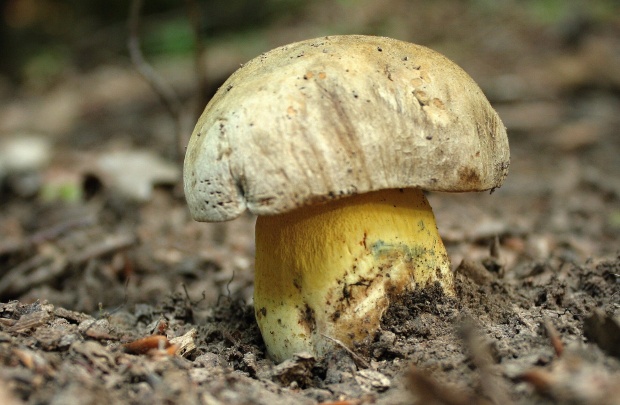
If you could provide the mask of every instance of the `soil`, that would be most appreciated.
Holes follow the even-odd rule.
[[[183,196],[175,154],[174,123],[129,63],[116,60],[92,70],[66,74],[50,85],[0,91],[0,141],[31,135],[48,140],[50,160],[33,170],[2,175],[0,232],[0,404],[171,404],[578,404],[620,404],[620,136],[620,9],[601,15],[588,8],[576,8],[553,20],[543,19],[531,10],[464,7],[465,2],[437,2],[413,14],[404,1],[392,0],[387,8],[367,1],[354,10],[346,1],[327,12],[321,0],[253,33],[264,48],[240,51],[225,37],[212,39],[206,63],[230,74],[236,64],[279,44],[333,32],[332,21],[349,18],[344,32],[385,34],[428,45],[452,57],[479,82],[509,129],[512,163],[506,184],[492,193],[428,194],[455,271],[456,297],[445,297],[436,285],[410,294],[391,304],[367,355],[343,348],[319,359],[303,353],[278,365],[267,359],[252,307],[254,217],[248,214],[228,223],[202,224],[191,220]],[[160,158],[174,168],[172,177],[156,176],[164,162],[148,160],[148,175],[135,174],[147,187],[140,196],[119,186],[118,176],[96,164],[104,155],[138,150]],[[173,84],[187,100],[192,94],[192,61],[181,59],[157,61],[155,68],[175,78]],[[215,88],[221,77],[209,76]]]

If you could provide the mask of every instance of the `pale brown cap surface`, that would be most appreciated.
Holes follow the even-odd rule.
[[[459,67],[443,56],[425,47],[383,37],[359,36],[333,36],[303,41],[277,48],[248,62],[227,80],[208,104],[197,124],[188,146],[184,167],[185,193],[192,216],[198,221],[220,221],[233,219],[248,209],[259,216],[282,213],[307,204],[385,188],[420,188],[431,191],[481,191],[499,187],[507,174],[509,163],[509,146],[505,128],[476,83]]]

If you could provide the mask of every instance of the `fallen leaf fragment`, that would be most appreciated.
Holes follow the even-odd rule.
[[[385,391],[390,388],[391,384],[390,379],[383,374],[377,371],[369,369],[363,369],[358,371],[357,376],[356,374],[355,379],[363,391],[368,392],[376,391],[381,392]]]
[[[318,405],[357,405],[361,404],[361,400],[357,399],[353,399],[349,400],[343,400],[335,401],[323,402]]]
[[[168,349],[172,346],[171,342],[165,336],[159,335],[154,335],[143,338],[127,343],[122,346],[125,352],[130,354],[141,355],[146,354],[153,350],[157,350],[162,351]]]
[[[537,392],[542,393],[547,393],[552,385],[552,378],[551,374],[547,371],[540,368],[529,370],[519,375],[518,378],[520,380],[528,383],[532,385]]]
[[[154,185],[168,185],[176,183],[180,177],[180,168],[149,151],[143,150],[134,150],[132,151],[120,151],[103,154],[95,163],[93,170],[106,186],[114,189],[126,198],[140,202],[149,201]]]
[[[181,336],[170,339],[169,343],[176,347],[175,354],[179,356],[186,357],[197,348],[196,347],[194,340],[196,336],[197,332],[195,328],[193,328],[189,331]]]
[[[17,133],[8,137],[0,142],[0,166],[8,174],[20,173],[28,171],[36,171],[41,169],[48,163],[51,158],[51,145],[48,139],[44,135],[34,134]]]
[[[560,336],[557,330],[548,318],[545,317],[543,323],[551,344],[554,349],[556,356],[561,357],[564,350],[564,346]]]
[[[22,315],[18,321],[8,329],[9,332],[16,333],[23,333],[29,331],[47,323],[51,318],[50,311],[46,310],[41,310],[34,312]]]
[[[40,171],[48,164],[51,158],[51,145],[48,139],[44,135],[36,134],[32,134],[16,133],[0,141],[0,184],[6,181],[12,190],[22,197],[26,197],[34,195],[39,189],[41,185]]]

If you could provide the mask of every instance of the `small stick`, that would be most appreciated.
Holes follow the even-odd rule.
[[[106,236],[102,241],[91,245],[84,249],[77,255],[73,257],[70,261],[73,264],[79,264],[95,258],[127,248],[135,244],[136,240],[135,235],[124,233],[118,233],[120,234]]]
[[[200,7],[197,0],[185,0],[185,3],[189,21],[192,27],[195,45],[194,59],[196,79],[198,86],[198,97],[196,101],[196,106],[195,117],[191,117],[197,119],[208,100],[207,90],[208,88],[207,75],[206,68],[203,62],[206,48],[200,34]]]
[[[143,0],[133,0],[130,7],[130,13],[128,23],[129,35],[127,44],[130,56],[133,63],[137,70],[159,97],[162,102],[175,122],[177,141],[177,156],[180,161],[183,160],[185,144],[183,133],[183,106],[177,94],[172,87],[159,76],[152,66],[147,63],[141,49],[139,36],[140,20],[140,14],[143,4]]]
[[[318,404],[320,405],[358,405],[362,403],[360,399],[348,399],[350,400],[344,400],[334,401],[322,402]]]
[[[54,249],[49,248],[47,254],[40,253],[25,261],[3,274],[0,280],[0,296],[21,294],[34,286],[40,285],[60,276],[66,270],[67,266],[66,258]]]
[[[543,319],[543,324],[552,346],[558,358],[562,356],[564,350],[564,346],[561,340],[561,338],[557,330],[552,323],[548,317],[544,316]]]
[[[28,243],[37,245],[57,238],[69,231],[77,228],[81,228],[95,224],[95,218],[91,216],[84,217],[68,220],[54,225],[48,228],[39,231],[35,233],[28,238]]]
[[[496,234],[490,246],[490,256],[494,259],[499,260],[500,256],[500,243],[499,236],[497,235]]]
[[[342,342],[339,340],[325,334],[321,333],[322,336],[332,341],[349,353],[352,357],[355,362],[358,366],[359,367],[365,368],[369,368],[370,367],[369,363],[360,356],[358,355],[349,348]]]

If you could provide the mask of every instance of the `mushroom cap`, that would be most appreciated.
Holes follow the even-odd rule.
[[[508,173],[509,149],[505,127],[476,83],[458,66],[442,55],[425,47],[385,37],[347,35],[311,39],[276,48],[253,59],[230,76],[207,105],[195,128],[188,145],[184,166],[185,193],[192,216],[199,221],[221,221],[233,219],[248,209],[256,215],[271,215],[287,212],[304,205],[382,189],[397,188],[419,188],[431,191],[481,191],[499,187]]]

